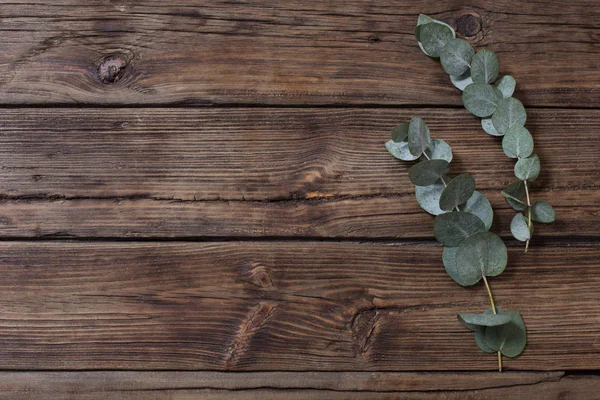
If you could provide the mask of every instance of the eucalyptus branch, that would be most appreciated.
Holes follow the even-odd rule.
[[[555,221],[555,211],[549,203],[542,201],[531,202],[528,184],[539,176],[541,165],[537,155],[533,154],[534,142],[532,135],[524,126],[527,119],[526,111],[522,103],[512,96],[516,86],[516,80],[510,76],[505,76],[498,80],[499,70],[499,62],[494,52],[484,49],[476,52],[468,42],[457,38],[453,29],[443,22],[434,20],[424,15],[420,15],[415,30],[415,35],[420,47],[425,54],[433,58],[439,58],[444,69],[449,75],[454,86],[463,91],[462,98],[465,108],[476,116],[481,118],[482,129],[490,135],[503,137],[502,146],[504,153],[509,157],[517,160],[513,171],[518,180],[512,183],[502,192],[510,206],[517,211],[511,222],[511,233],[518,240],[526,242],[525,251],[528,250],[533,231],[533,221],[547,223]],[[527,218],[520,212],[527,209]],[[528,202],[523,202],[523,197],[526,193]]]

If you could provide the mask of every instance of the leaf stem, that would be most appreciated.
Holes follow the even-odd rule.
[[[525,188],[526,196],[528,208],[528,226],[530,233],[529,237],[530,235],[531,237],[532,218],[531,209],[531,204],[527,180],[523,180]],[[530,239],[526,240],[525,252],[525,254],[528,250]]]
[[[487,290],[493,313],[497,315],[497,312],[495,304],[491,290],[489,284],[485,275],[482,275]],[[502,358],[501,353],[499,350],[497,353],[498,360],[498,364],[499,372],[502,372]]]

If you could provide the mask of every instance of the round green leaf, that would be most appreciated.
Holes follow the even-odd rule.
[[[509,315],[511,319],[507,324],[494,327],[486,327],[484,335],[485,344],[494,351],[499,351],[504,355],[508,357],[516,357],[523,351],[526,345],[526,329],[519,311],[504,311],[498,308],[497,309],[499,315]]]
[[[451,147],[445,141],[438,139],[433,139],[430,143],[428,148],[424,151],[430,159],[440,159],[448,161],[446,162],[451,162],[453,156]]]
[[[460,205],[459,208],[461,211],[468,212],[477,216],[484,222],[486,230],[489,230],[492,224],[493,220],[493,210],[491,205],[487,198],[484,195],[477,191],[474,191],[472,196],[468,199],[466,203]]]
[[[465,73],[469,69],[472,58],[475,52],[472,46],[466,41],[462,39],[450,39],[440,53],[440,61],[445,71],[452,76],[459,76]]]
[[[506,314],[492,314],[484,313],[478,314],[466,313],[462,313],[458,315],[459,321],[466,327],[473,331],[479,330],[478,326],[479,327],[499,326],[507,323],[511,321],[511,317]]]
[[[499,133],[504,134],[514,126],[519,125],[523,126],[525,124],[527,117],[525,109],[522,103],[518,100],[512,97],[508,98],[504,98],[499,101],[496,109],[492,116],[492,122],[494,126]]]
[[[446,211],[441,210],[439,206],[439,199],[443,190],[444,190],[445,186],[444,184],[438,181],[438,182],[428,186],[415,186],[415,190],[416,198],[420,206],[427,212],[433,215],[438,215],[443,213]]]
[[[453,209],[457,206],[467,201],[472,195],[475,189],[475,181],[471,175],[467,174],[462,174],[451,180],[447,185],[447,186],[442,193],[440,199],[440,208],[443,210],[449,211]]]
[[[412,161],[418,159],[418,156],[416,157],[411,154],[408,148],[408,142],[395,142],[391,140],[385,143],[386,148],[394,157],[404,161]]]
[[[502,144],[503,150],[506,155],[511,158],[524,158],[529,156],[532,154],[534,146],[534,142],[531,134],[527,129],[520,125],[515,125],[507,131],[503,139]]]
[[[496,351],[491,348],[486,344],[485,339],[485,328],[475,332],[475,339],[476,343],[481,350],[487,353],[496,353]]]
[[[459,76],[450,76],[451,81],[455,87],[462,91],[469,85],[473,83],[470,73],[470,71],[468,71],[463,74]]]
[[[487,117],[493,114],[497,107],[498,103],[501,99],[500,92],[490,85],[485,83],[474,83],[467,86],[463,91],[462,98],[465,108],[473,114],[481,118]]]
[[[550,223],[555,221],[555,211],[553,207],[548,203],[544,201],[535,201],[533,205],[531,210],[532,214],[532,219],[537,222],[546,223]]]
[[[487,133],[494,136],[502,136],[502,134],[497,131],[492,122],[491,116],[487,118],[483,118],[481,119],[481,123],[482,127],[486,133]]]
[[[520,213],[516,213],[511,222],[510,229],[513,236],[518,240],[524,242],[531,239],[531,234],[530,229],[528,226],[526,218]]]
[[[470,213],[464,212],[450,212],[448,213],[437,215],[434,221],[434,235],[439,242],[450,247],[455,247],[460,245],[467,238],[476,233],[485,231],[485,225],[478,217]]]
[[[440,53],[444,47],[450,40],[454,38],[454,31],[445,24],[431,22],[419,26],[417,36],[425,53],[431,57],[436,58],[440,57]]]
[[[458,267],[457,271],[462,285],[469,286],[476,284],[484,276],[496,276],[503,272],[507,263],[507,250],[501,238],[495,234],[490,232],[478,232],[469,237],[460,244],[456,254],[456,263]],[[443,214],[435,218],[443,216],[449,214]]]
[[[420,14],[418,17],[417,25],[420,25],[435,21],[434,20],[428,16],[424,14]]]
[[[527,208],[527,203],[523,202],[523,198],[525,195],[525,186],[523,181],[518,180],[511,183],[502,193],[506,200],[509,205],[514,209],[518,211],[523,210]]]
[[[484,49],[477,52],[473,57],[471,63],[471,75],[474,82],[479,83],[491,83],[495,81],[499,72],[499,66],[498,59],[494,52]]]
[[[409,127],[409,123],[399,125],[392,130],[392,140],[395,142],[402,142],[406,140],[408,136]]]
[[[457,281],[457,277],[458,273],[457,272],[456,260],[455,258],[458,247],[444,247],[442,255],[442,259],[444,266],[445,270],[450,277],[458,283],[461,284],[461,283]]]
[[[421,186],[428,186],[437,182],[440,178],[448,173],[449,169],[449,165],[447,161],[443,160],[425,160],[413,166],[409,169],[409,178],[414,185]]]
[[[516,163],[514,168],[514,172],[516,177],[522,180],[532,181],[536,179],[539,175],[541,166],[538,156],[534,154],[526,158],[520,158]]]
[[[408,144],[409,150],[414,156],[419,157],[427,148],[431,142],[429,129],[423,120],[423,119],[417,116],[413,116],[409,125],[408,138]]]
[[[496,84],[496,88],[498,88],[502,93],[504,98],[508,98],[512,96],[514,92],[516,86],[516,82],[514,78],[513,77],[508,75],[501,78]]]

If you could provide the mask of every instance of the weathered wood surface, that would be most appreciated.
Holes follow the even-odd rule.
[[[497,359],[478,350],[472,334],[456,321],[456,312],[476,312],[490,307],[483,285],[468,289],[459,287],[446,275],[440,263],[441,247],[424,244],[328,243],[294,241],[190,243],[26,242],[1,242],[0,257],[3,278],[0,282],[0,369],[58,369],[79,370],[102,369],[156,369],[246,371],[286,370],[361,371],[495,370]],[[508,271],[491,281],[499,306],[522,311],[528,330],[528,347],[517,360],[505,359],[507,369],[544,370],[596,369],[600,368],[599,246],[581,245],[538,246],[525,254],[520,246],[510,250]]]
[[[6,237],[70,236],[91,237],[192,237],[263,236],[421,238],[432,236],[431,218],[418,207],[406,169],[412,164],[397,161],[383,149],[391,128],[417,112],[430,123],[434,137],[447,140],[454,147],[453,173],[470,172],[476,177],[478,188],[488,195],[497,211],[495,231],[507,236],[512,214],[498,192],[511,181],[514,162],[503,154],[499,139],[485,134],[475,119],[462,110],[442,109],[245,109],[121,109],[117,110],[59,109],[4,110],[0,118],[0,163],[2,170],[0,177],[0,234]],[[600,151],[600,141],[593,139],[600,128],[600,110],[532,110],[528,125],[536,138],[536,151],[543,161],[542,175],[535,183],[534,198],[549,200],[558,208],[558,223],[539,226],[536,236],[598,236],[600,171],[596,165]]]
[[[597,399],[600,378],[596,376],[565,376],[562,372],[534,373],[530,372],[480,373],[407,373],[373,372],[268,372],[246,373],[192,372],[127,372],[101,371],[97,372],[0,372],[0,398],[16,400],[47,398],[85,400],[115,398],[127,400],[136,399],[223,399],[230,400],[253,399],[369,399],[438,399],[442,397],[446,399],[530,399],[548,400],[571,399]]]
[[[599,39],[600,2],[585,0],[512,1],[508,0],[412,2],[393,0],[384,2],[356,0],[334,1],[187,1],[183,2],[143,1],[16,0],[0,5],[2,48],[0,52],[0,102],[6,104],[105,104],[319,104],[460,105],[460,97],[437,62],[425,57],[416,46],[413,31],[418,13],[428,13],[451,24],[477,47],[487,47],[499,53],[502,72],[517,77],[520,98],[529,106],[600,107]]]

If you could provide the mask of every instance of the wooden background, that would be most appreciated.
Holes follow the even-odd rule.
[[[257,1],[11,0],[0,2],[0,398],[15,399],[401,399],[600,398],[600,41],[600,0],[491,1],[319,0]],[[504,359],[507,372],[498,374],[495,356],[479,352],[470,333],[454,319],[457,311],[478,312],[489,305],[484,287],[460,288],[444,273],[440,246],[432,239],[433,219],[417,206],[405,164],[393,159],[383,147],[392,127],[416,114],[423,116],[436,137],[449,141],[455,151],[454,172],[470,172],[496,209],[494,230],[508,240],[510,259],[506,273],[491,281],[499,306],[521,310],[528,329],[529,345],[518,359]],[[477,120],[462,108],[460,95],[437,62],[420,53],[412,30],[420,12],[449,23],[476,47],[493,49],[501,60],[501,72],[517,78],[517,96],[526,106],[543,169],[532,196],[552,202],[559,218],[553,225],[538,224],[530,252],[509,237],[511,212],[498,192],[512,180],[512,161],[503,155],[499,139],[484,134]]]

